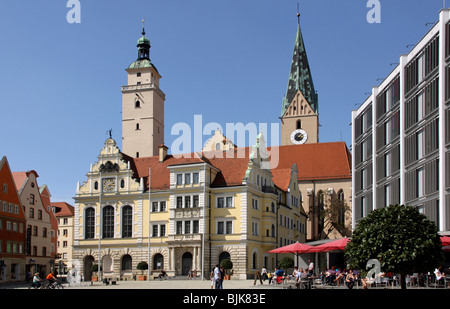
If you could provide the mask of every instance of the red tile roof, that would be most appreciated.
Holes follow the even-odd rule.
[[[290,168],[288,169],[272,169],[273,181],[276,186],[286,192],[289,187],[291,175],[291,170]]]
[[[52,201],[51,206],[56,207],[60,209],[60,211],[55,213],[55,216],[58,217],[73,216],[74,214],[74,207],[71,205],[65,202],[53,202]]]
[[[329,143],[324,143],[297,145],[293,145],[269,148],[268,150],[272,152],[279,148],[279,161],[275,169],[282,169],[291,168],[292,164],[296,163],[298,168],[298,180],[301,181],[325,179],[351,179],[351,155],[345,143],[346,142],[333,142]]]
[[[285,191],[289,184],[291,167],[295,163],[298,169],[298,180],[341,179],[351,179],[351,159],[349,150],[344,142],[335,142],[333,143],[324,143],[284,146],[268,148],[269,154],[274,155],[274,152],[278,151],[279,158],[277,166],[272,166],[274,184]],[[211,186],[213,187],[234,186],[241,185],[248,166],[251,147],[245,147],[225,151],[205,152],[201,158],[196,152],[180,156],[167,155],[163,162],[159,162],[159,157],[132,158],[123,154],[124,160],[129,161],[131,168],[135,171],[134,178],[139,179],[143,176],[147,189],[148,185],[149,166],[151,168],[151,191],[167,190],[170,186],[170,166],[207,163],[220,170]]]

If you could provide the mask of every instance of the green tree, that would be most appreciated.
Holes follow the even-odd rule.
[[[400,274],[401,285],[402,289],[406,288],[405,276],[409,274],[432,271],[439,265],[440,255],[442,247],[436,224],[432,222],[424,215],[418,212],[417,208],[403,205],[393,205],[380,209],[374,210],[367,216],[360,220],[353,234],[351,242],[347,245],[345,253],[351,267],[355,269],[366,270],[367,262],[372,259],[380,261],[381,271]]]
[[[282,258],[279,264],[282,269],[286,269],[284,270],[287,271],[287,269],[294,266],[294,261],[291,257],[287,257],[287,256]]]
[[[148,268],[148,263],[144,261],[142,261],[138,263],[136,267],[136,269],[141,270],[141,274],[143,275],[144,270],[147,270]]]
[[[228,274],[228,271],[233,268],[233,264],[231,260],[229,259],[225,259],[220,262],[220,266],[223,266],[225,270],[226,274]]]

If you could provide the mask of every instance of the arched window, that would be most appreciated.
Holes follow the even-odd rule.
[[[102,268],[104,273],[112,273],[113,271],[113,261],[110,255],[107,255],[102,258]]]
[[[95,209],[93,208],[87,208],[85,211],[85,239],[94,239],[95,237]]]
[[[103,225],[103,238],[114,238],[114,208],[111,206],[105,206],[103,209],[103,219],[102,217]]]
[[[320,190],[318,193],[318,214],[319,220],[318,225],[319,229],[319,233],[321,233],[324,227],[324,219],[322,216],[322,214],[324,210],[324,200],[325,196],[323,191]]]
[[[215,148],[215,150],[221,150],[221,144],[220,143],[216,143]]]
[[[164,262],[163,255],[161,254],[155,254],[153,258],[153,269],[156,270],[160,269],[164,269]]]
[[[296,129],[301,129],[301,120],[297,120],[296,125]]]
[[[122,271],[131,271],[132,269],[132,257],[129,255],[127,254],[122,257],[121,268]]]
[[[338,212],[338,224],[342,225],[343,227],[345,224],[345,210],[344,193],[342,189],[340,190],[339,190],[337,195],[340,202]]]
[[[257,255],[255,251],[252,256],[252,269],[257,269]]]
[[[223,260],[227,259],[231,260],[230,254],[227,252],[222,252],[219,256],[219,266],[222,261]]]
[[[338,199],[343,202],[344,200],[344,193],[342,189],[341,188],[338,192]]]
[[[140,101],[138,100],[136,100],[135,104],[135,108],[140,108],[141,106],[140,105]]]
[[[124,206],[122,210],[122,238],[128,238],[132,237],[132,207],[130,206]]]

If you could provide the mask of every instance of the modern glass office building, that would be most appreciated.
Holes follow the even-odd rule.
[[[353,195],[353,229],[359,221],[371,211],[392,204],[404,204],[416,207],[437,225],[442,234],[450,234],[450,10],[445,9],[440,12],[438,21],[409,53],[400,56],[399,64],[379,86],[372,88],[372,93],[358,109],[352,112],[352,144],[353,150],[352,165],[353,177],[352,181]]]

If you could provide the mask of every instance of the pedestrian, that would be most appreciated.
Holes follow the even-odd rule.
[[[261,271],[261,276],[263,281],[265,281],[267,278],[267,270],[265,266],[264,266]]]
[[[221,275],[220,282],[220,289],[223,289],[223,281],[225,277],[225,270],[223,266],[222,266],[218,269],[220,269],[220,277]]]
[[[308,271],[310,275],[313,275],[314,269],[314,264],[309,258],[308,263],[309,263],[308,267]]]
[[[217,263],[214,269],[214,275],[215,289],[220,289],[220,284],[221,276],[219,266]]]
[[[210,273],[211,287],[211,289],[214,289],[215,285],[214,270],[214,268],[213,268]]]

